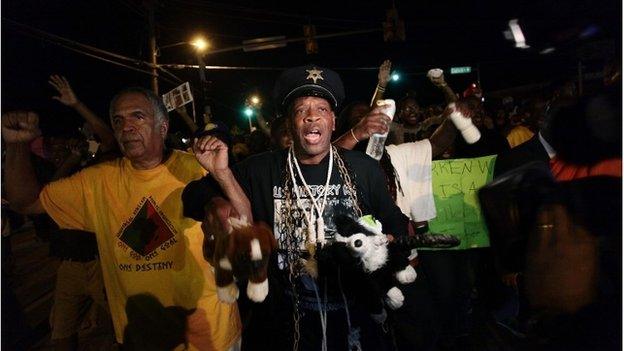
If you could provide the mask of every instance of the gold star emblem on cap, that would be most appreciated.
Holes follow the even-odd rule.
[[[322,71],[315,68],[314,68],[310,70],[306,70],[308,73],[308,77],[307,75],[306,79],[312,79],[315,85],[317,81],[317,79],[325,80],[324,79],[321,75]]]

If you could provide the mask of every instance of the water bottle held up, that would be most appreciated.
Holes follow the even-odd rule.
[[[384,149],[388,133],[387,132],[383,134],[379,134],[375,133],[370,138],[366,150],[366,154],[377,160],[381,159]],[[394,100],[390,99],[384,100],[377,100],[377,106],[383,107],[382,112],[390,117],[391,121],[393,119],[396,111],[396,105]]]
[[[461,133],[465,141],[469,144],[474,144],[480,139],[481,135],[478,129],[473,124],[471,119],[464,116],[460,111],[455,108],[455,103],[450,103],[448,106],[452,111],[449,117],[455,126]]]

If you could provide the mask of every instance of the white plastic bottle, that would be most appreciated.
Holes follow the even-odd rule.
[[[386,140],[389,132],[383,134],[379,134],[375,133],[370,138],[366,150],[366,154],[377,160],[381,159],[384,149]],[[394,100],[390,99],[384,100],[377,100],[377,106],[383,106],[383,113],[389,116],[393,120],[396,110],[396,105]]]
[[[450,103],[448,107],[452,110],[451,114],[449,116],[451,120],[459,131],[460,131],[465,141],[469,144],[474,144],[480,139],[481,135],[478,129],[473,124],[471,119],[466,117],[458,110],[456,108],[454,103]]]

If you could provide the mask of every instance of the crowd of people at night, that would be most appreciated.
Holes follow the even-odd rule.
[[[49,246],[49,255],[60,261],[49,319],[50,344],[57,350],[85,349],[78,335],[83,323],[95,323],[109,334],[109,342],[100,349],[139,350],[621,350],[622,113],[621,62],[606,61],[600,83],[579,85],[576,77],[559,77],[534,89],[493,95],[478,85],[452,86],[443,74],[422,76],[444,103],[431,103],[412,91],[398,97],[386,94],[393,65],[389,59],[380,65],[370,101],[352,99],[338,72],[313,64],[286,69],[276,80],[273,97],[276,115],[263,117],[249,134],[216,118],[195,122],[184,106],[168,113],[160,96],[145,88],[129,87],[113,95],[107,117],[98,115],[80,100],[80,89],[61,75],[50,75],[49,84],[57,93],[53,98],[82,119],[82,128],[55,135],[42,134],[37,113],[30,111],[2,111],[2,281],[11,280],[11,239],[30,228]],[[438,232],[430,224],[441,212],[433,198],[432,168],[438,161],[494,156],[489,181],[476,192],[488,234],[488,245],[458,248],[460,233]],[[9,284],[3,285],[3,310],[14,322],[6,344],[11,349],[29,349],[23,311]],[[232,217],[248,224],[264,222],[273,233],[271,250],[243,246]],[[401,269],[385,277],[362,258],[377,246],[386,249],[382,266],[401,261]],[[265,264],[268,278],[262,284],[248,283],[245,276],[224,284],[222,271],[250,271]],[[373,135],[388,134],[380,161],[366,155],[368,141]],[[226,232],[224,245],[234,254],[214,261],[216,231]],[[462,134],[464,124],[478,129],[478,141],[468,141]],[[183,119],[185,130],[170,133],[170,119]],[[388,98],[397,101],[395,118],[384,113]],[[391,280],[392,289],[379,288]]]

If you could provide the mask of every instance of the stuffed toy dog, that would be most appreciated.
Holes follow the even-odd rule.
[[[204,258],[215,267],[215,278],[217,286],[217,293],[220,300],[229,303],[233,303],[237,300],[239,293],[235,280],[248,280],[247,289],[247,295],[253,302],[262,302],[266,298],[269,288],[267,277],[268,260],[271,253],[276,247],[276,241],[272,232],[265,223],[249,223],[246,218],[228,218],[229,228],[225,230],[215,215],[211,213],[208,217],[207,225],[203,226],[205,237],[203,247]]]

